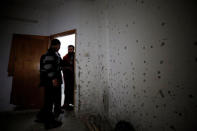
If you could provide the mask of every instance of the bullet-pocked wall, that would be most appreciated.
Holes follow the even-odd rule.
[[[131,122],[138,131],[170,130],[178,130],[182,131],[194,129],[197,113],[197,95],[196,91],[197,69],[197,50],[196,25],[197,21],[196,10],[196,4],[194,0],[185,1],[183,0],[95,0],[58,0],[55,4],[51,1],[44,1],[50,4],[45,10],[40,9],[45,6],[37,4],[40,8],[27,8],[26,6],[14,8],[14,13],[12,17],[6,17],[1,25],[1,37],[3,45],[1,49],[1,71],[0,78],[2,83],[0,90],[1,109],[8,109],[11,86],[11,78],[7,78],[7,67],[12,33],[16,33],[42,35],[51,35],[73,29],[77,29],[76,40],[76,91],[75,100],[76,110],[80,113],[92,113],[104,115],[110,120],[113,126],[120,120],[126,120]]]
[[[193,130],[197,129],[194,125],[196,124],[197,108],[197,94],[196,90],[197,84],[196,82],[197,78],[197,59],[197,41],[196,24],[197,20],[196,9],[196,1],[191,1],[177,0],[173,1],[167,0],[114,0],[112,1],[108,0],[107,6],[109,34],[109,82],[109,117],[113,125],[120,120],[130,121],[138,131],[167,131],[174,130],[178,131]]]

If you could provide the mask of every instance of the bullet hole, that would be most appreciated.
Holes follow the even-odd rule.
[[[144,76],[146,76],[146,73],[143,73]]]
[[[134,76],[132,79],[133,80],[135,80]]]
[[[153,45],[151,45],[150,48],[153,48]]]
[[[133,67],[132,70],[135,70],[135,67]]]
[[[182,116],[182,113],[177,114],[180,116]]]
[[[176,131],[175,127],[172,125],[171,124],[170,129],[171,129],[175,131]]]
[[[197,41],[193,43],[195,44],[193,45],[197,46]]]
[[[135,89],[135,86],[133,84],[132,88]]]
[[[195,59],[196,63],[197,61],[197,56]]]
[[[135,24],[135,21],[133,21],[132,24]]]
[[[147,48],[144,46],[141,48],[144,50]]]
[[[146,82],[146,79],[144,79],[143,82]]]
[[[119,63],[122,64],[122,62]]]
[[[136,40],[136,43],[140,42],[138,41],[140,40]]]
[[[167,23],[163,22],[162,21],[161,26],[165,26],[166,24]]]
[[[118,33],[120,34],[120,30]]]
[[[127,50],[127,46],[125,46],[124,49]]]
[[[161,59],[160,64],[163,64],[165,62],[162,60]]]
[[[189,98],[193,98],[193,95],[191,94],[187,96],[189,96]]]
[[[153,118],[156,119],[157,118],[154,114]]]
[[[163,99],[165,97],[163,91],[161,90],[159,90],[159,93]]]
[[[158,76],[158,79],[161,79],[161,76]]]
[[[104,70],[104,66],[103,65],[101,70],[103,71]]]
[[[157,108],[160,106],[156,105],[156,109]]]
[[[158,71],[157,70],[157,74],[160,74],[162,72]]]
[[[145,59],[144,62],[145,63],[146,63]]]
[[[133,62],[131,62],[130,65],[133,66]]]
[[[126,24],[127,29],[128,28],[128,24]]]
[[[165,45],[165,42],[162,42],[161,45],[161,47]]]
[[[115,60],[113,60],[113,63],[115,63]]]
[[[90,56],[89,53],[85,53],[84,55],[85,57],[89,57]]]
[[[142,4],[144,4],[144,1],[141,1]]]
[[[144,93],[146,93],[146,90],[144,90]]]
[[[168,91],[168,94],[171,94],[171,91]]]

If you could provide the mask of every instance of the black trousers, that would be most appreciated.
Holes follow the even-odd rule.
[[[61,109],[61,85],[57,87],[54,87],[51,85],[47,86],[45,86],[44,93],[45,93],[44,96],[44,105],[40,112],[39,112],[37,116],[39,118],[37,119],[42,119],[42,120],[47,122],[49,123],[54,120],[55,116],[53,115],[58,114],[59,114],[59,113]],[[54,107],[54,112],[53,109],[53,105]]]
[[[74,79],[70,78],[66,78],[68,79],[65,79],[65,90],[64,88],[65,98],[64,105],[67,106],[70,104],[74,104]]]
[[[52,112],[53,108],[53,104],[54,106],[54,113],[55,113],[59,111],[60,111],[61,107],[61,85],[57,87],[49,86],[50,87],[45,87],[45,94],[44,107],[48,112]]]

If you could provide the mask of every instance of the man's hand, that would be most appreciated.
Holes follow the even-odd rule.
[[[59,84],[57,80],[58,79],[53,79],[52,82],[54,87],[57,87]]]

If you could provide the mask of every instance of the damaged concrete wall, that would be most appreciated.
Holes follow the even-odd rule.
[[[109,39],[109,88],[109,117],[113,125],[120,120],[126,120],[131,122],[138,131],[152,131],[177,130],[182,131],[194,129],[197,113],[197,95],[196,91],[197,83],[196,84],[197,76],[197,63],[196,59],[197,55],[196,36],[196,24],[197,20],[196,11],[196,3],[193,1],[179,1],[161,0],[157,1],[153,0],[109,0],[107,5],[108,9]]]

